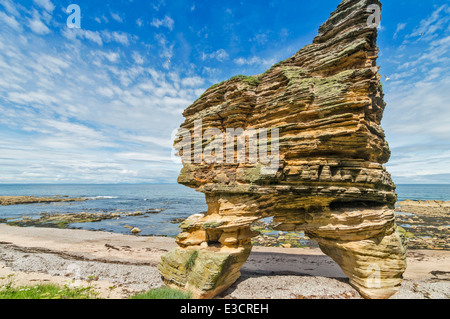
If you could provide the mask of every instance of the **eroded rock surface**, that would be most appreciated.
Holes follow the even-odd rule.
[[[176,238],[179,247],[162,258],[159,269],[166,283],[190,290],[199,298],[210,298],[225,290],[240,276],[239,271],[251,251],[251,238],[259,234],[250,229],[253,222],[272,215],[280,231],[304,231],[307,236],[318,242],[321,249],[338,263],[354,287],[366,298],[388,298],[398,291],[406,265],[404,248],[395,223],[394,206],[396,201],[395,186],[383,165],[389,160],[390,152],[380,124],[385,106],[377,64],[377,29],[366,24],[372,12],[367,11],[368,5],[382,5],[376,0],[344,0],[321,27],[312,44],[306,46],[290,58],[277,64],[263,74],[250,77],[238,76],[210,88],[183,113],[186,119],[180,130],[191,132],[191,139],[187,140],[180,134],[176,142],[183,160],[183,167],[178,182],[205,193],[209,211],[204,215],[194,215],[181,224],[182,233]],[[248,130],[267,129],[271,134],[259,136],[258,151],[265,145],[273,157],[277,156],[276,167],[266,161],[238,161],[237,147],[233,150],[236,162],[212,161],[203,153],[199,159],[194,149],[200,145],[204,151],[220,140],[223,145],[229,128]],[[210,129],[220,130],[222,137],[205,134]],[[271,131],[278,128],[279,144]],[[186,154],[186,146],[193,150]],[[218,156],[217,151],[209,153]]]

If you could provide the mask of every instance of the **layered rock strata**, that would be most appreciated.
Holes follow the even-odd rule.
[[[383,165],[389,160],[390,151],[380,124],[385,106],[377,64],[377,28],[367,24],[372,13],[366,9],[371,5],[382,5],[376,0],[344,0],[321,27],[314,41],[286,60],[275,65],[259,76],[238,76],[210,88],[184,112],[185,119],[175,144],[183,161],[183,167],[178,182],[204,193],[209,209],[204,215],[194,215],[181,224],[182,231],[177,238],[178,248],[162,257],[159,269],[167,284],[189,290],[200,298],[209,298],[217,295],[234,283],[251,250],[251,238],[259,234],[250,230],[252,223],[262,218],[273,217],[280,231],[300,230],[319,243],[320,248],[340,265],[354,287],[366,298],[388,298],[398,291],[406,267],[405,250],[396,229],[393,207],[396,201],[395,186]],[[229,137],[231,129],[243,129],[244,133],[257,132],[257,140]],[[239,141],[244,141],[247,148],[245,162],[239,152]],[[234,161],[223,157],[231,148]],[[219,145],[228,151],[221,153]],[[259,154],[258,161],[250,160]]]

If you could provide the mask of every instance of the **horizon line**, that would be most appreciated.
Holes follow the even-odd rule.
[[[156,183],[0,183],[0,186],[4,186],[9,185],[7,186],[16,185],[180,185],[185,186],[181,184],[176,182],[158,182]],[[443,185],[450,186],[450,183],[447,184],[443,183],[397,183],[394,185]]]

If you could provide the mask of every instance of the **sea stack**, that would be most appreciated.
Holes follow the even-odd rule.
[[[262,218],[273,217],[280,231],[302,231],[318,243],[322,251],[336,261],[350,280],[350,284],[365,298],[389,298],[398,291],[406,268],[405,251],[395,223],[394,207],[397,198],[391,177],[383,165],[391,158],[384,132],[380,125],[385,107],[377,60],[377,27],[372,22],[373,6],[381,7],[379,0],[344,0],[321,27],[312,44],[306,46],[290,58],[280,62],[261,75],[251,76],[237,76],[210,88],[184,112],[185,121],[181,126],[175,145],[183,161],[183,168],[177,182],[205,193],[208,210],[205,215],[194,215],[181,224],[182,231],[177,238],[178,248],[163,256],[158,267],[167,284],[191,291],[197,298],[212,298],[225,290],[239,278],[241,268],[252,250],[251,238],[259,234],[250,230],[252,223]],[[244,162],[238,149],[240,138],[230,137],[230,129],[241,129],[252,138],[244,139],[247,150]],[[225,157],[231,150],[234,160]]]

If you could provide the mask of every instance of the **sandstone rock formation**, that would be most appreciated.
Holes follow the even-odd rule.
[[[273,216],[279,230],[301,230],[319,243],[321,249],[338,263],[349,278],[352,285],[366,298],[388,298],[397,292],[406,267],[405,250],[396,229],[393,207],[396,201],[395,186],[382,164],[388,162],[390,151],[380,124],[385,106],[377,65],[377,29],[366,24],[371,13],[367,11],[369,5],[381,5],[378,0],[344,0],[321,27],[314,41],[286,60],[275,65],[263,74],[249,77],[238,76],[210,88],[183,113],[186,119],[179,131],[189,131],[192,138],[187,139],[180,134],[175,144],[184,163],[178,182],[205,193],[209,211],[204,215],[194,215],[181,224],[182,233],[177,237],[178,248],[163,256],[158,269],[168,284],[189,290],[200,298],[210,298],[223,291],[235,282],[251,250],[251,238],[258,234],[250,230],[252,223],[262,218]],[[266,136],[260,132],[258,143],[259,152],[266,144],[272,156],[277,157],[275,170],[265,171],[269,164],[265,161],[238,161],[237,147],[233,149],[235,162],[218,159],[211,161],[207,153],[220,157],[216,143],[223,144],[229,128],[258,129],[278,129],[278,144],[274,131]],[[206,150],[215,143],[214,152],[198,154],[193,149]],[[220,137],[205,132],[213,128],[224,135]],[[253,155],[248,141],[248,158]],[[239,140],[232,137],[233,147]],[[186,152],[187,145],[193,152]]]

